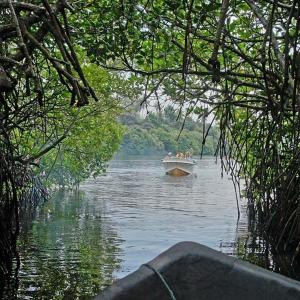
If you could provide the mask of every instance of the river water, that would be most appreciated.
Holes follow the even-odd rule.
[[[120,160],[112,161],[106,174],[95,179],[89,179],[81,185],[79,191],[58,192],[38,212],[33,223],[28,224],[28,228],[23,230],[19,243],[20,261],[18,299],[89,299],[116,279],[123,277],[171,246],[180,241],[194,241],[233,255],[235,242],[237,238],[237,215],[236,200],[232,182],[227,176],[221,177],[220,164],[216,164],[214,158],[205,158],[196,162],[195,174],[184,177],[173,177],[165,175],[160,159],[144,159]]]

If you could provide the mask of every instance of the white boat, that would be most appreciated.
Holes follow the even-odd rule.
[[[162,160],[162,161],[165,167],[166,173],[166,174],[174,176],[180,176],[192,174],[194,166],[197,163],[191,158],[183,158],[171,157],[167,157]]]

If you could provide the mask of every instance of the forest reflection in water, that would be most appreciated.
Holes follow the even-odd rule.
[[[79,191],[59,192],[38,211],[34,221],[23,224],[23,230],[19,242],[20,260],[18,299],[87,299],[98,293],[115,279],[123,277],[171,246],[180,241],[187,240],[198,242],[231,255],[245,256],[251,253],[249,239],[248,225],[245,210],[237,227],[237,216],[236,201],[232,183],[227,177],[221,178],[220,165],[215,163],[214,158],[207,158],[198,161],[194,175],[180,178],[165,176],[160,160],[156,159],[150,160],[144,159],[113,161],[106,175],[88,180],[81,186]],[[262,252],[256,249],[253,256],[260,260]]]
[[[23,232],[19,241],[19,249],[21,264],[19,275],[19,286],[18,299],[78,299],[88,299],[106,286],[111,284],[113,271],[120,267],[120,253],[119,244],[122,242],[115,231],[106,220],[97,202],[85,201],[84,193],[80,191],[59,192],[38,212],[34,222],[25,229],[23,224]]]

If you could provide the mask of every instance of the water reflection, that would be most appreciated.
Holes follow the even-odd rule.
[[[187,240],[199,242],[219,250],[222,242],[234,241],[236,237],[236,224],[237,214],[234,191],[231,181],[220,176],[220,167],[212,158],[198,161],[194,176],[180,177],[165,176],[160,160],[140,160],[114,161],[107,175],[94,180],[87,181],[82,187],[86,193],[87,197],[97,197],[106,208],[106,214],[113,222],[124,242],[121,246],[124,253],[122,267],[115,275],[121,277],[138,268],[140,264],[154,257],[177,242]]]
[[[86,299],[97,293],[116,278],[122,277],[138,268],[141,264],[153,258],[169,247],[180,241],[187,240],[198,242],[227,253],[233,253],[236,239],[236,228],[237,212],[234,191],[231,181],[220,176],[220,166],[215,164],[214,158],[199,160],[194,175],[180,178],[166,176],[159,159],[144,159],[112,162],[107,174],[96,179],[87,180],[81,187],[79,193],[59,193],[42,208],[32,226],[22,234],[19,245],[21,260],[19,294],[19,299]]]
[[[105,211],[99,208],[99,204],[95,198],[85,199],[83,192],[73,192],[69,193],[59,193],[39,211],[30,231],[22,234],[19,243],[21,266],[19,274],[19,299],[88,299],[98,291],[111,283],[113,279],[112,272],[119,268],[120,256],[119,244],[122,242],[113,229],[105,220]]]

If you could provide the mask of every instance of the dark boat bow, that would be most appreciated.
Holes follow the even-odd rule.
[[[101,294],[96,297],[95,300],[134,300],[138,299],[145,300],[155,299],[164,300],[176,299],[177,300],[233,300],[237,299],[248,300],[285,300],[300,299],[300,283],[296,281],[278,274],[274,273],[240,260],[226,255],[202,245],[191,242],[183,242],[177,244],[161,254],[147,264],[142,266],[136,271],[122,279],[118,280]]]

